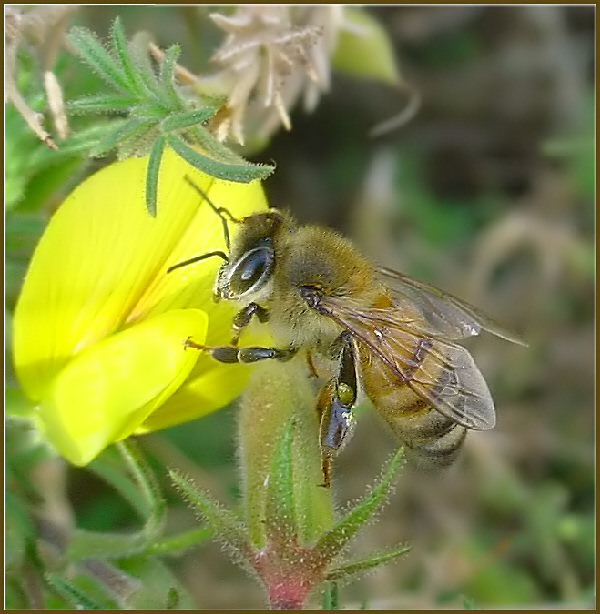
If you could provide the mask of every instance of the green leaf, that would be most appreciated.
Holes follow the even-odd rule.
[[[6,385],[5,390],[5,407],[6,415],[21,418],[33,418],[35,415],[35,404],[23,393],[22,389],[15,386]]]
[[[144,530],[127,534],[121,534],[105,532],[97,532],[82,530],[76,530],[72,534],[67,551],[67,561],[77,561],[94,559],[99,560],[117,560],[130,557],[148,550],[155,541],[155,537]]]
[[[119,59],[124,73],[128,82],[129,90],[137,93],[140,98],[145,98],[149,93],[141,77],[141,75],[129,52],[127,40],[121,24],[120,19],[117,15],[111,27],[111,38],[114,48]]]
[[[148,212],[152,217],[156,217],[157,213],[158,186],[160,165],[164,151],[165,145],[165,136],[160,136],[155,141],[150,153],[147,169],[146,182],[146,204]]]
[[[166,132],[183,129],[206,121],[212,117],[218,111],[217,107],[208,106],[192,111],[172,114],[162,120],[160,126],[162,130]]]
[[[171,107],[176,108],[181,105],[181,99],[174,85],[174,70],[181,51],[179,45],[171,45],[166,51],[162,62],[160,63],[159,70],[158,80],[164,101]]]
[[[273,172],[274,167],[267,165],[255,165],[250,163],[240,164],[230,164],[212,159],[200,153],[185,143],[185,141],[176,135],[167,135],[167,143],[173,150],[190,164],[196,168],[210,175],[220,179],[245,183],[249,182],[256,179],[264,179]]]
[[[327,574],[327,579],[332,580],[342,580],[369,570],[386,563],[397,559],[410,551],[410,546],[404,545],[395,549],[373,555],[367,558],[356,561],[348,562],[332,569]]]
[[[67,110],[74,114],[97,113],[105,113],[124,112],[129,110],[132,106],[136,104],[137,100],[130,95],[123,95],[100,94],[96,95],[83,97],[70,101],[67,105]]]
[[[122,68],[114,58],[101,43],[93,32],[83,27],[73,27],[67,36],[67,40],[74,48],[83,61],[102,79],[109,85],[122,92],[127,93],[130,91],[127,77]]]
[[[213,538],[215,533],[209,528],[195,529],[172,536],[167,537],[154,541],[148,545],[144,553],[148,556],[165,555],[172,555],[179,554],[188,549],[196,546]]]
[[[226,509],[218,503],[209,495],[196,488],[192,480],[183,476],[179,472],[171,470],[169,474],[175,486],[183,497],[199,514],[207,523],[218,539],[231,549],[233,554],[248,559],[251,555],[251,550],[244,527],[230,510]]]
[[[36,537],[34,526],[26,506],[19,498],[12,493],[8,488],[5,493],[5,569],[8,571],[12,570],[17,571],[24,561],[28,545],[32,546]]]
[[[265,529],[269,537],[278,541],[283,549],[297,542],[298,533],[295,510],[292,447],[292,437],[293,423],[291,420],[281,438],[274,454],[268,482],[265,511]]]
[[[121,600],[125,609],[129,610],[156,611],[170,607],[176,600],[180,610],[191,610],[195,608],[192,599],[169,566],[156,557],[146,557],[138,556],[121,562],[119,566],[129,577],[141,585],[141,589],[133,592],[126,598]]]
[[[104,154],[116,147],[120,143],[132,139],[139,138],[148,132],[155,124],[155,120],[146,118],[131,118],[124,121],[115,121],[111,127],[107,129],[107,133],[97,144],[92,150],[90,155],[99,156]]]
[[[393,479],[397,471],[404,462],[404,452],[401,448],[389,463],[380,481],[330,530],[321,537],[314,549],[316,558],[331,560],[340,553],[343,549],[362,527],[372,518],[375,513],[387,499],[392,492]]]
[[[398,85],[401,81],[394,57],[394,53],[390,38],[380,22],[363,10],[352,8],[344,8],[344,20],[347,26],[341,30],[335,51],[332,58],[332,64],[335,69],[357,77],[364,77],[376,79],[392,85]]]

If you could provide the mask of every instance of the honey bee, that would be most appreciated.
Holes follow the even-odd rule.
[[[479,334],[484,330],[517,344],[521,341],[465,302],[434,287],[387,268],[377,267],[359,253],[349,240],[323,227],[298,225],[291,216],[274,208],[237,220],[225,208],[215,206],[201,190],[188,180],[222,221],[228,252],[209,252],[169,267],[169,271],[215,256],[223,260],[215,284],[215,298],[238,302],[242,306],[233,322],[233,337],[230,346],[206,347],[189,340],[187,346],[208,351],[216,360],[227,363],[248,363],[266,359],[291,360],[302,351],[316,375],[316,365],[327,365],[328,378],[315,402],[320,419],[320,446],[324,487],[331,485],[332,461],[350,437],[354,424],[353,411],[362,392],[366,395],[409,453],[425,464],[448,465],[454,460],[469,430],[492,429],[495,423],[494,403],[487,385],[468,350],[455,342]],[[278,347],[239,347],[240,332],[255,318],[269,324]],[[229,222],[240,227],[233,241],[229,241]]]

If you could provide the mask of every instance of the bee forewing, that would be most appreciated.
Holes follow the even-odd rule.
[[[470,354],[465,348],[445,343],[443,348],[438,351],[440,355],[432,355],[433,369],[421,369],[407,384],[420,396],[429,401],[436,410],[467,428],[475,430],[485,430],[493,428],[495,424],[495,412],[493,399],[484,378]],[[430,372],[434,370],[438,373]]]
[[[371,309],[363,307],[355,300],[327,297],[321,302],[324,312],[346,329],[374,356],[380,359],[398,379],[398,385],[407,385],[419,396],[430,403],[433,408],[458,423],[470,429],[479,430],[492,429],[495,423],[495,412],[492,397],[485,381],[471,355],[465,348],[423,332],[419,317],[405,316],[401,309]]]
[[[424,320],[411,323],[414,328],[415,332],[451,339],[461,339],[479,335],[481,331],[485,330],[508,341],[521,345],[526,346],[525,342],[471,305],[435,287],[388,268],[377,268],[378,271],[398,310],[407,309],[418,309]]]

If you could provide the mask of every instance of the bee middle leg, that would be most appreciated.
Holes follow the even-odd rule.
[[[223,363],[251,363],[268,359],[274,359],[286,361],[292,358],[297,353],[297,348],[285,348],[285,349],[270,347],[245,347],[241,348],[234,346],[205,346],[194,342],[189,339],[185,342],[186,347],[192,348],[209,352],[212,357],[216,360]]]

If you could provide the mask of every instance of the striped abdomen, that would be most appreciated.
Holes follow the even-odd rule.
[[[466,435],[466,428],[433,408],[431,402],[411,388],[411,383],[427,387],[431,399],[441,395],[448,384],[448,379],[456,376],[453,372],[440,368],[438,363],[441,350],[433,339],[408,337],[403,345],[408,349],[399,357],[403,366],[403,379],[377,356],[359,342],[357,346],[360,359],[362,383],[365,392],[378,412],[388,423],[396,435],[405,445],[409,454],[422,466],[441,465],[449,465],[454,461]]]

